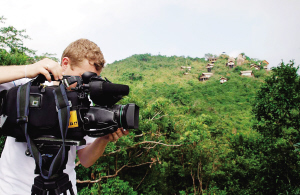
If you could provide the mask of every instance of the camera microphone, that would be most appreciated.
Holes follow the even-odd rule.
[[[98,104],[99,105],[103,105],[104,102],[106,102],[106,105],[112,105],[114,104],[121,99],[124,95],[128,95],[129,93],[129,87],[128,85],[116,84],[100,81],[92,81],[94,82],[90,82],[89,85],[90,96],[94,103]]]
[[[103,94],[114,95],[128,95],[129,91],[129,87],[128,85],[116,84],[100,81],[94,81],[89,84],[90,94],[95,97],[99,96]]]
[[[129,86],[127,85],[118,84],[108,83],[102,83],[102,89],[103,93],[105,93],[113,95],[128,95],[129,91]]]
[[[93,72],[84,72],[86,73],[82,74],[83,83],[86,84],[86,88],[88,84],[88,86],[91,96],[97,97],[98,96],[103,94],[112,95],[117,95],[115,96],[124,95],[128,95],[129,93],[129,87],[128,85],[116,84],[112,83],[105,78],[105,80],[100,77],[102,76],[97,76],[97,74]]]

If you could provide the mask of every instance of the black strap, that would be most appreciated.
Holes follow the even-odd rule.
[[[59,87],[54,90],[53,91],[54,96],[58,114],[59,123],[62,141],[63,142],[62,147],[53,161],[53,166],[51,165],[50,169],[57,170],[62,166],[66,156],[66,152],[68,152],[68,150],[66,150],[65,141],[67,133],[69,123],[70,113],[70,107],[65,88],[65,86],[61,84],[60,83]]]
[[[2,119],[2,114],[5,115],[6,115],[4,108],[6,106],[4,105],[6,101],[6,98],[7,90],[4,90],[0,92],[0,131],[0,136],[3,136],[3,133],[1,124],[5,123],[4,122],[4,121],[1,122],[1,120],[5,120],[4,119],[3,117]]]
[[[6,102],[6,96],[7,90],[4,90],[0,92],[0,115],[2,115],[4,107],[4,103]]]
[[[66,156],[65,139],[67,132],[70,115],[70,108],[66,94],[65,87],[61,85],[53,91],[55,98],[58,114],[60,129],[61,134],[63,143],[55,157],[52,162],[50,166],[49,171],[43,169],[42,162],[42,157],[36,145],[30,137],[28,133],[27,124],[28,126],[29,106],[29,98],[30,92],[31,82],[26,83],[28,84],[22,85],[18,88],[17,97],[17,121],[23,130],[27,143],[28,148],[34,159],[36,164],[40,171],[40,175],[45,179],[50,179],[54,174],[58,172],[61,167],[62,166]]]

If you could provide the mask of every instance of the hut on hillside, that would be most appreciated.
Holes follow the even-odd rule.
[[[187,66],[181,66],[181,70],[183,70],[187,69],[189,72],[191,69],[191,67]]]
[[[228,62],[227,61],[226,66],[229,66],[229,68],[233,68],[235,64],[235,59],[233,57],[229,57]]]
[[[206,67],[208,72],[211,72],[212,67],[213,69],[214,64],[207,64],[207,66]]]
[[[228,59],[228,63],[233,62],[234,64],[235,60],[234,57],[229,57]]]
[[[202,73],[202,75],[199,79],[199,81],[204,81],[209,79],[213,74],[214,73]]]
[[[250,67],[251,68],[255,68],[255,70],[260,70],[260,66],[255,64],[251,64]]]
[[[220,78],[220,83],[223,84],[225,82],[227,82],[227,78],[223,77]]]
[[[184,70],[184,74],[183,72],[184,75],[190,74],[187,72],[191,71],[191,67],[189,66],[181,66],[181,70]]]
[[[263,60],[263,63],[269,65],[269,62],[265,60]]]
[[[233,68],[235,64],[233,63],[235,62],[229,62],[228,64],[229,68]]]
[[[242,76],[253,77],[254,76],[252,70],[247,70],[249,71],[240,71],[240,75]]]
[[[268,68],[269,62],[265,60],[261,63],[265,64],[264,69],[267,70],[268,70]]]
[[[208,58],[208,61],[211,63],[215,63],[217,60],[217,58],[215,57],[210,57],[212,58]]]

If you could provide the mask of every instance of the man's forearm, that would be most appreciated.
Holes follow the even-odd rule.
[[[78,151],[78,156],[82,165],[85,167],[89,167],[91,166],[101,157],[105,150],[105,148],[107,145],[109,141],[110,140],[104,139],[101,138],[97,138],[93,143]]]
[[[12,81],[26,77],[28,76],[26,75],[25,75],[27,70],[27,66],[25,65],[13,65],[9,66],[1,66],[0,69],[0,84]]]
[[[27,77],[28,78],[33,78],[39,74],[43,74],[49,82],[51,81],[50,72],[52,73],[55,79],[55,80],[62,79],[62,69],[60,65],[56,62],[50,59],[46,58],[42,60],[33,64],[25,65],[18,65],[0,66],[0,84],[8,82]]]

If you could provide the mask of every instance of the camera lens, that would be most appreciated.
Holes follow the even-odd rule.
[[[116,114],[116,119],[119,127],[122,127],[126,129],[138,129],[139,123],[139,107],[135,104],[128,104],[126,105],[115,105],[113,108],[113,110]]]

